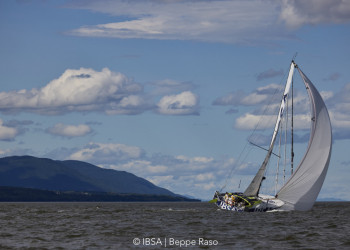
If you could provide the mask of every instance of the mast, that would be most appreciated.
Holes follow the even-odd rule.
[[[258,196],[262,181],[266,178],[264,176],[266,168],[271,156],[276,138],[280,125],[281,120],[283,116],[284,110],[286,106],[286,102],[291,85],[295,65],[294,61],[292,61],[290,67],[289,73],[280,106],[279,113],[277,117],[276,123],[267,154],[262,164],[257,173],[250,184],[246,190],[245,189],[244,195],[249,196]]]
[[[292,104],[292,108],[291,113],[292,111],[291,120],[291,175],[293,175],[294,156],[294,124],[294,96],[293,79],[292,81],[292,90],[291,94]]]

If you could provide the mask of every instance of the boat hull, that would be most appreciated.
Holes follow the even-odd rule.
[[[217,196],[216,199],[216,204],[219,208],[219,209],[228,211],[237,212],[265,212],[281,210],[281,208],[284,204],[284,202],[272,196],[264,195],[259,195],[259,197],[247,197],[240,195],[242,194],[234,193],[235,197],[244,202],[234,203],[236,204],[228,204],[223,197],[224,196]]]

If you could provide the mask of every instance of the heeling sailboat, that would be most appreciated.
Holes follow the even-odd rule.
[[[299,210],[303,211],[310,210],[315,202],[322,186],[327,172],[331,156],[332,142],[332,130],[329,115],[323,99],[315,87],[297,65],[292,61],[277,117],[276,122],[270,144],[266,156],[257,173],[244,193],[222,193],[216,192],[213,200],[221,209],[235,211],[260,212],[276,210],[288,211],[289,210]],[[306,152],[299,165],[289,179],[274,196],[260,194],[260,188],[264,179],[266,168],[273,153],[273,149],[287,103],[287,99],[291,88],[293,75],[295,69],[297,69],[306,87],[311,103],[311,127],[309,143]]]

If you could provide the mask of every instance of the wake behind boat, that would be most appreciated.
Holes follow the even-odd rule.
[[[298,210],[303,211],[310,210],[315,202],[322,186],[327,172],[331,156],[332,142],[332,130],[329,115],[323,99],[315,87],[294,61],[292,61],[282,98],[270,144],[265,158],[255,176],[247,188],[243,193],[236,192],[230,193],[224,193],[216,192],[213,200],[220,209],[241,212],[250,212],[283,211]],[[281,126],[281,122],[286,108],[293,77],[294,69],[297,69],[305,85],[311,104],[311,123],[310,136],[306,152],[295,171],[293,171],[293,160],[294,156],[293,145],[291,148],[291,169],[292,173],[289,179],[274,196],[260,194],[261,185],[265,178],[265,174],[267,166],[273,153],[275,142]],[[293,119],[292,121],[292,132],[293,130]]]

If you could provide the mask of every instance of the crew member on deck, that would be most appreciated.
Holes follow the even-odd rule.
[[[234,206],[236,205],[235,197],[232,193],[231,198],[233,207]]]
[[[231,208],[233,203],[232,202],[232,197],[231,195],[228,199],[228,204]]]
[[[228,202],[229,196],[227,192],[226,193],[224,197],[225,203],[228,204]]]

